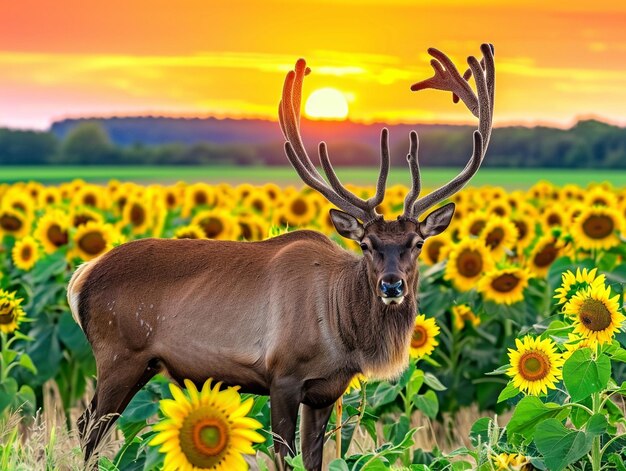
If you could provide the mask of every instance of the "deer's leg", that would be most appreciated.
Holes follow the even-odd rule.
[[[324,440],[327,424],[333,409],[334,404],[325,408],[315,409],[303,403],[301,418],[301,428],[300,439],[304,465],[307,470],[322,470],[322,464]]]
[[[92,404],[96,409],[86,411],[81,418],[79,426],[82,435],[81,439],[85,455],[85,460],[87,464],[96,451],[99,444],[136,393],[158,372],[158,368],[146,362],[140,362],[132,358],[119,359],[114,365],[99,365],[96,392]]]
[[[295,455],[295,435],[297,418],[301,394],[301,385],[299,382],[287,379],[274,380],[270,388],[271,425],[274,438],[274,447],[278,469],[284,469],[284,457]]]

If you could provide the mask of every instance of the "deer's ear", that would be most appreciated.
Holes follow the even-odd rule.
[[[330,217],[338,233],[343,237],[357,241],[361,240],[365,232],[363,225],[354,217],[342,211],[334,209],[330,209]]]
[[[439,234],[445,230],[449,225],[455,212],[455,203],[449,203],[432,212],[421,222],[419,228],[422,235],[425,238],[431,237]]]

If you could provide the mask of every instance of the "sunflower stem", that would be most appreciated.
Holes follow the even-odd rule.
[[[336,458],[341,460],[342,454],[342,429],[343,428],[339,427],[335,434],[336,448]],[[339,425],[342,423],[343,407],[343,396],[340,396],[336,403],[336,421]]]
[[[592,471],[600,471],[601,469],[602,452],[601,445],[601,436],[597,434],[593,439],[592,443],[591,458]],[[596,414],[600,412],[601,407],[600,394],[596,391],[592,396],[592,405],[593,413]]]

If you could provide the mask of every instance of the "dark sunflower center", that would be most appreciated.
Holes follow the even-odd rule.
[[[95,218],[90,215],[85,213],[86,214],[78,214],[74,216],[73,222],[73,226],[75,227],[79,227],[79,226],[91,221],[95,221]]]
[[[217,218],[213,217],[207,217],[200,222],[200,225],[205,233],[206,237],[210,238],[214,238],[221,234],[224,230],[224,226],[221,220]]]
[[[88,194],[83,197],[83,203],[86,205],[92,206],[96,206],[97,199],[96,199],[95,195],[92,194]]]
[[[441,247],[442,248],[444,244],[440,241],[434,240],[428,246],[428,250],[427,248],[429,258],[434,262],[438,262],[441,251]]]
[[[50,241],[54,246],[59,247],[68,243],[68,235],[67,231],[62,230],[58,224],[51,224],[46,232],[49,243]]]
[[[251,228],[250,224],[244,221],[239,221],[239,225],[241,232],[242,237],[247,240],[252,240],[253,234],[252,228]]]
[[[201,408],[191,412],[185,419],[180,430],[180,440],[181,450],[189,462],[195,466],[202,469],[215,467],[222,461],[226,454],[230,443],[230,437],[228,425],[224,419],[214,415],[214,412],[205,408]]]
[[[593,299],[586,299],[582,304],[579,313],[579,319],[588,329],[595,332],[602,331],[611,325],[611,321],[612,319],[611,314],[603,302]]]
[[[146,217],[146,213],[144,208],[139,203],[133,203],[130,213],[130,220],[134,226],[141,226],[145,221]]]
[[[536,266],[541,267],[545,267],[550,265],[556,258],[558,254],[558,251],[553,243],[548,243],[539,251],[535,255],[533,260]]]
[[[476,236],[480,235],[486,224],[487,223],[483,220],[475,220],[471,225],[469,229],[470,234]]]
[[[125,196],[121,196],[118,200],[117,202],[120,209],[124,209],[124,208],[126,205],[127,201],[127,197]]]
[[[22,227],[22,221],[18,217],[8,214],[3,214],[0,218],[0,227],[9,232],[14,232],[19,231]]]
[[[412,335],[411,342],[411,347],[415,348],[419,348],[425,345],[428,339],[428,335],[425,328],[421,326],[416,326]]]
[[[291,209],[292,213],[298,216],[301,216],[307,213],[308,207],[307,203],[303,200],[303,199],[299,198],[295,200],[294,200],[291,205]]]
[[[506,211],[503,207],[499,206],[498,206],[493,209],[493,211],[494,213],[502,217],[506,215]]]
[[[260,212],[263,212],[265,206],[262,200],[260,199],[255,199],[252,201],[252,205],[254,209]]]
[[[486,240],[486,244],[490,249],[494,249],[498,247],[502,242],[504,238],[504,232],[502,228],[496,227],[487,234]]]
[[[482,255],[478,252],[473,250],[465,249],[459,255],[457,262],[457,269],[460,274],[465,277],[470,278],[477,276],[482,272],[483,264]]]
[[[493,279],[491,283],[491,287],[495,290],[502,293],[506,293],[511,291],[518,285],[521,280],[516,276],[512,274],[508,273],[499,276]]]
[[[600,197],[596,197],[592,202],[592,206],[608,206],[609,204],[606,200]]]
[[[174,194],[170,193],[168,193],[166,197],[166,203],[168,207],[171,207],[175,206],[177,202],[176,197]]]
[[[32,248],[30,245],[26,245],[22,247],[22,248],[20,256],[21,256],[22,260],[27,261],[29,261],[32,257],[33,253]]]
[[[560,226],[562,223],[561,217],[558,214],[552,213],[548,216],[547,222],[549,226]]]
[[[518,369],[521,376],[528,381],[535,381],[540,380],[546,377],[550,370],[550,363],[548,358],[543,353],[535,351],[523,353],[520,359]]]
[[[208,203],[208,198],[205,192],[201,191],[196,191],[194,194],[194,203],[197,205],[207,205]]]
[[[95,255],[99,254],[104,250],[106,246],[106,242],[101,232],[97,231],[91,231],[83,235],[78,242],[78,246],[86,253],[90,255]]]
[[[584,233],[589,237],[593,239],[602,239],[611,235],[614,230],[614,223],[611,218],[603,215],[592,215],[584,221],[582,225]]]

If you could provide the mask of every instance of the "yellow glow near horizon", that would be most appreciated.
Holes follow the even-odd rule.
[[[347,118],[349,112],[348,103],[344,94],[335,88],[330,87],[326,87],[315,90],[311,93],[306,102],[305,109],[305,114],[309,117],[315,119],[322,119],[343,120]]]

